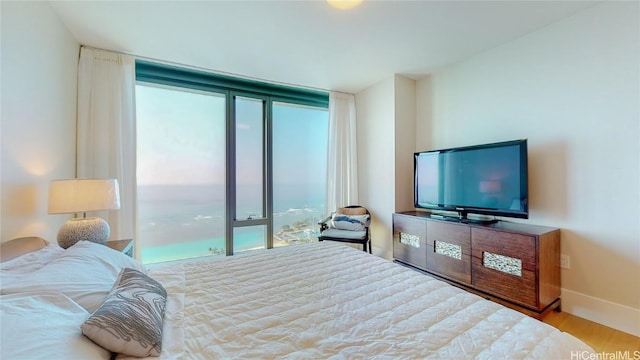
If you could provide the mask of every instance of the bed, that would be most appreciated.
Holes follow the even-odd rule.
[[[161,345],[157,348],[161,359],[424,359],[568,359],[595,353],[590,347],[576,338],[539,321],[410,269],[339,243],[323,242],[247,252],[230,257],[215,257],[166,263],[146,269],[136,261],[106,247],[88,242],[80,242],[63,252],[52,243],[2,263],[0,307],[2,334],[0,358],[102,358],[135,359],[123,353],[113,353],[83,336],[84,326],[108,301],[125,269],[142,273],[166,291],[157,336],[161,336]]]

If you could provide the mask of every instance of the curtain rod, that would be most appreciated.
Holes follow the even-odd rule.
[[[157,62],[162,64],[187,68],[193,70],[208,72],[216,74],[236,77],[244,79],[284,86],[295,87],[319,91],[339,93],[340,94],[355,95],[351,93],[340,91],[331,90],[315,87],[305,86],[288,83],[267,80],[255,77],[251,77],[222,71],[218,71],[202,67],[183,64],[175,62],[144,56],[137,55],[132,53],[104,49],[86,45],[81,45],[81,48],[84,48],[111,52],[124,55],[132,56],[139,59]]]

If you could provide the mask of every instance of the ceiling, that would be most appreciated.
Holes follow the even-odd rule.
[[[51,6],[80,44],[132,54],[137,56],[268,81],[320,89],[355,93],[395,74],[418,79],[436,69],[518,38],[594,5],[596,1],[387,1],[365,0],[360,6],[346,11],[332,8],[324,0],[290,1],[264,1],[50,1]]]

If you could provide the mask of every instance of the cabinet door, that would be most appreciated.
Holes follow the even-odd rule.
[[[396,260],[412,265],[421,269],[426,269],[426,254],[427,250],[426,237],[426,227],[427,222],[425,219],[413,216],[406,216],[397,214],[393,214],[393,232],[394,236],[393,243],[393,253]]]
[[[471,283],[470,228],[468,225],[453,224],[436,221],[430,221],[427,226],[427,270],[431,271],[449,279],[457,281],[467,285]]]
[[[475,287],[492,294],[534,309],[538,308],[536,280],[536,237],[529,235],[510,233],[477,228],[472,228],[471,232],[472,252],[472,283]]]

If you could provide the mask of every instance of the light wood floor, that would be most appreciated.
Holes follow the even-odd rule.
[[[640,338],[582,318],[567,313],[551,311],[543,320],[546,323],[551,325],[580,339],[593,348],[597,353],[612,353],[629,351],[629,358],[632,359],[640,354]]]

